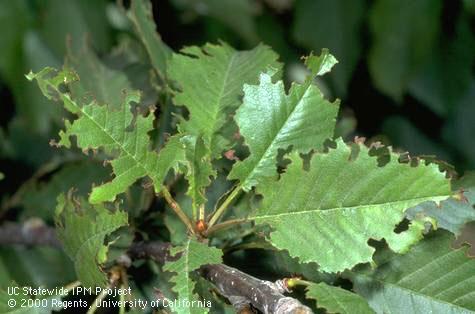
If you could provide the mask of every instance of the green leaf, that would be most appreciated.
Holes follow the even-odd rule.
[[[270,242],[278,248],[288,250],[291,256],[299,258],[301,262],[318,262],[321,270],[327,272],[336,272],[350,268],[359,263],[370,262],[375,249],[367,244],[369,239],[385,239],[391,249],[397,252],[406,252],[410,246],[422,238],[424,223],[420,221],[413,221],[408,230],[400,233],[393,232],[396,226],[404,217],[405,210],[422,202],[430,200],[439,201],[451,195],[449,180],[440,172],[436,164],[412,166],[398,162],[398,155],[393,153],[389,154],[390,160],[384,167],[378,166],[378,156],[370,156],[368,147],[356,143],[353,150],[340,139],[337,143],[337,147],[326,153],[318,153],[313,156],[307,170],[303,170],[303,161],[295,152],[291,156],[291,164],[278,182],[269,180],[258,188],[258,192],[264,196],[262,206],[250,217],[260,224],[270,224],[274,231],[270,235]]]
[[[188,181],[189,186],[187,194],[192,198],[192,205],[195,210],[201,205],[206,202],[205,193],[205,189],[211,182],[210,177],[216,177],[216,171],[213,170],[211,162],[209,158],[210,154],[201,137],[191,136],[193,135],[186,135],[181,140],[185,148],[185,154],[187,161],[187,167],[186,178]]]
[[[4,179],[5,178],[4,174],[0,172],[0,181]]]
[[[458,313],[475,313],[475,261],[466,255],[466,248],[454,249],[450,247],[455,238],[446,232],[432,233],[405,255],[392,255],[379,263],[378,269],[370,270],[368,266],[364,269],[358,269],[348,274],[353,281],[355,291],[366,298],[373,309],[379,313]]]
[[[317,307],[326,309],[326,313],[356,314],[375,313],[368,304],[367,301],[360,296],[347,290],[337,287],[328,285],[328,284],[322,282],[317,284],[313,284],[307,287],[306,292],[306,297],[317,301]]]
[[[306,47],[315,51],[319,51],[323,48],[329,48],[340,62],[340,63],[329,77],[339,95],[345,96],[347,90],[347,86],[351,78],[361,53],[361,47],[360,32],[363,20],[365,9],[365,2],[361,0],[355,0],[351,1],[339,0],[328,1],[322,0],[304,0],[296,2],[295,17],[295,22],[293,30],[293,36],[298,43]]]
[[[376,87],[384,93],[400,101],[410,81],[418,69],[428,56],[433,53],[434,45],[439,29],[442,6],[442,0],[429,0],[407,1],[402,2],[398,0],[379,0],[374,3],[370,13],[370,28],[373,35],[373,43],[369,55],[369,68],[372,79]]]
[[[17,295],[11,295],[4,289],[0,289],[0,313],[5,314],[51,314],[55,311],[59,311],[61,309],[57,306],[53,306],[58,304],[60,300],[60,296],[52,296],[43,299],[37,298],[40,303],[32,306],[28,306],[28,300],[31,301],[33,300],[29,294],[25,293],[22,287],[18,286],[15,284],[9,284],[8,287],[11,288],[16,288],[18,293]],[[53,303],[53,299],[55,299],[56,303]],[[35,289],[39,287],[37,287],[31,287]],[[10,302],[14,302],[14,305]]]
[[[244,85],[245,94],[243,104],[237,112],[235,119],[250,151],[250,155],[246,160],[235,163],[229,175],[229,179],[238,179],[242,188],[247,191],[265,179],[276,175],[276,160],[278,149],[285,149],[292,146],[295,151],[305,153],[313,149],[321,149],[325,140],[333,136],[335,121],[338,110],[339,100],[332,103],[326,100],[320,90],[308,79],[303,85],[293,83],[288,94],[285,93],[284,83],[280,81],[274,84],[270,75],[263,73],[260,77],[260,85]],[[335,64],[334,58],[330,58],[324,51],[320,57],[309,56],[305,62],[312,66],[311,71],[315,74],[328,72],[325,68]],[[324,58],[329,64],[325,65],[318,62],[317,58]]]
[[[71,123],[66,120],[66,130],[60,133],[60,145],[70,147],[70,136],[76,135],[78,146],[85,150],[103,148],[106,154],[113,156],[111,163],[115,176],[112,181],[93,189],[89,199],[91,203],[97,203],[114,200],[116,195],[123,192],[137,180],[145,176],[149,176],[153,180],[156,193],[161,189],[161,184],[170,169],[178,167],[178,163],[184,160],[184,149],[178,137],[172,137],[159,154],[149,149],[151,144],[148,134],[153,128],[153,121],[154,117],[151,113],[146,117],[139,115],[134,116],[131,111],[130,102],[140,102],[140,94],[136,91],[126,92],[119,110],[114,110],[107,106],[101,106],[95,101],[83,106],[79,104],[66,93],[61,92],[61,83],[69,84],[77,80],[77,75],[70,70],[66,69],[56,73],[53,68],[46,68],[37,74],[29,73],[28,80],[36,79],[44,95],[49,98],[60,98],[63,102],[66,109],[79,117]]]
[[[218,157],[226,147],[224,137],[218,133],[229,119],[229,115],[240,105],[243,85],[257,83],[259,74],[270,67],[280,69],[281,65],[276,62],[277,56],[270,48],[261,45],[249,51],[237,51],[223,42],[221,45],[208,44],[201,48],[194,46],[183,49],[181,54],[174,54],[170,63],[169,74],[170,78],[176,81],[181,85],[182,91],[177,93],[174,99],[176,104],[186,106],[190,113],[190,120],[182,120],[178,126],[180,131],[197,136],[202,136],[205,143],[210,149],[213,157]]]
[[[106,14],[107,0],[87,1],[76,1],[46,0],[37,4],[37,12],[38,18],[37,23],[42,37],[58,58],[62,58],[66,53],[66,41],[69,37],[69,43],[74,50],[79,50],[83,40],[86,36],[96,50],[102,53],[108,50],[113,42],[113,38],[108,20]]]
[[[27,1],[20,0],[14,2],[3,1],[0,5],[0,26],[6,29],[12,29],[0,41],[2,48],[0,55],[0,74],[14,96],[15,105],[16,119],[20,118],[26,122],[28,129],[28,133],[33,133],[37,136],[50,136],[49,133],[61,120],[62,112],[61,108],[41,96],[40,91],[24,79],[23,73],[31,69],[38,70],[46,66],[54,66],[58,65],[60,60],[54,56],[51,50],[45,43],[36,30],[23,30],[21,29],[33,21],[32,17]],[[20,36],[14,39],[9,36]],[[13,39],[15,42],[8,42]],[[3,65],[2,61],[7,61]],[[10,24],[2,24],[10,22]],[[21,132],[25,132],[24,128]]]
[[[172,53],[172,50],[162,41],[160,36],[156,30],[156,26],[153,19],[152,12],[152,6],[150,0],[132,0],[128,15],[134,25],[138,36],[144,45],[149,55],[152,64],[156,72],[162,79],[166,77],[167,71],[168,63]]]
[[[39,217],[47,221],[53,219],[55,205],[57,196],[62,193],[67,193],[71,188],[75,188],[75,195],[86,197],[92,188],[93,184],[99,184],[104,180],[108,179],[108,168],[102,167],[99,163],[89,162],[77,162],[68,164],[53,174],[48,182],[34,182],[25,189],[21,197],[21,203],[24,207],[26,216]]]
[[[73,261],[78,279],[85,287],[105,287],[107,284],[107,278],[101,267],[107,260],[108,242],[104,246],[105,238],[111,233],[119,228],[128,224],[128,217],[126,212],[117,210],[113,213],[101,205],[92,206],[83,200],[76,204],[71,200],[67,200],[63,194],[58,197],[58,204],[56,210],[57,233],[65,251]],[[75,208],[77,206],[81,208]]]
[[[441,116],[447,116],[459,103],[470,88],[473,76],[471,70],[475,62],[473,56],[475,53],[475,37],[471,29],[470,23],[468,18],[462,16],[458,20],[455,26],[455,34],[440,34],[441,48],[431,53],[426,65],[422,67],[420,73],[410,82],[409,89],[410,93],[435,113]]]
[[[67,67],[73,69],[80,78],[88,78],[76,82],[70,86],[71,93],[73,99],[84,99],[93,97],[99,104],[107,104],[112,108],[120,108],[123,98],[123,90],[127,89],[131,89],[131,85],[126,75],[122,72],[110,68],[103,64],[92,50],[88,43],[85,40],[80,50],[76,51],[69,49],[66,61]]]
[[[331,54],[328,49],[324,48],[321,52],[320,56],[314,56],[312,51],[308,57],[305,57],[305,66],[309,69],[313,76],[322,76],[327,73],[329,73],[332,69],[338,62],[336,58]]]
[[[472,145],[475,134],[475,123],[472,123],[475,112],[475,106],[473,100],[475,97],[475,79],[472,79],[469,90],[463,98],[457,105],[450,119],[447,119],[443,131],[443,139],[456,149],[457,153],[461,155],[465,159],[467,164],[465,167],[469,167],[469,169],[475,169],[475,145]]]
[[[463,0],[464,9],[469,13],[473,15],[475,15],[475,1],[473,0]]]
[[[3,81],[12,85],[16,83],[13,81],[17,78],[18,72],[23,70],[22,63],[22,43],[24,35],[30,26],[32,18],[29,12],[28,6],[28,2],[24,0],[14,1],[4,1],[6,0],[0,2],[0,28],[10,31],[4,33],[0,38],[0,45],[2,48],[0,51],[0,71]]]
[[[187,300],[191,302],[198,299],[198,297],[194,291],[195,287],[195,283],[190,277],[190,273],[203,265],[210,264],[218,264],[222,262],[222,251],[218,249],[209,246],[194,239],[190,238],[183,246],[173,248],[171,251],[172,256],[179,257],[176,261],[166,262],[163,270],[176,273],[170,280],[175,284],[173,289],[178,295],[178,301],[183,302]],[[198,307],[192,307],[178,306],[173,308],[174,312],[179,314],[192,313],[208,313],[206,309]]]
[[[197,14],[211,17],[219,21],[233,31],[242,38],[250,45],[256,45],[259,41],[256,23],[254,17],[258,12],[256,4],[251,0],[239,0],[241,1],[230,0],[173,0],[176,6],[183,10],[190,10],[195,14]]]
[[[450,156],[447,151],[443,146],[441,142],[434,138],[429,137],[408,119],[402,116],[396,115],[394,116],[389,116],[385,118],[382,127],[382,132],[390,138],[393,146],[410,152],[412,156],[429,155],[434,155],[446,161],[450,161]]]
[[[7,287],[13,281],[23,286],[36,286],[53,287],[68,284],[76,279],[74,272],[74,266],[71,260],[63,251],[56,248],[46,247],[3,246],[0,249],[0,267],[5,269],[7,276],[3,276],[0,270],[0,287]],[[25,227],[29,223],[34,222],[34,218],[25,223]]]
[[[437,221],[437,226],[451,232],[457,236],[461,234],[463,228],[467,222],[475,221],[475,173],[469,173],[460,180],[454,182],[455,193],[460,192],[461,188],[463,192],[463,195],[458,195],[459,199],[453,198],[443,201],[438,204],[434,202],[426,202],[408,210],[406,215],[410,218],[425,216],[431,217]]]

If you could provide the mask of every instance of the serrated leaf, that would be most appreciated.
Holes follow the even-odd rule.
[[[260,224],[270,224],[274,231],[270,235],[270,240],[276,248],[288,250],[291,256],[299,258],[301,262],[318,262],[321,270],[327,272],[337,272],[354,266],[359,263],[370,262],[375,249],[367,244],[369,239],[384,239],[395,252],[404,252],[422,237],[424,222],[413,221],[408,230],[400,233],[393,232],[396,226],[403,218],[406,209],[428,200],[436,201],[445,199],[451,195],[449,180],[440,172],[436,164],[412,166],[398,162],[398,155],[391,153],[389,162],[383,167],[378,166],[378,156],[369,156],[369,149],[360,143],[356,148],[359,152],[356,157],[353,150],[339,138],[336,148],[326,153],[317,153],[311,158],[308,170],[303,170],[303,160],[294,152],[290,158],[292,162],[279,181],[268,181],[257,190],[264,198],[261,207],[250,217]]]
[[[305,84],[293,84],[288,95],[285,92],[284,83],[280,81],[274,84],[270,75],[263,73],[260,77],[260,85],[244,85],[245,94],[243,104],[237,112],[235,119],[250,151],[250,155],[246,160],[235,163],[229,175],[229,179],[238,179],[242,188],[247,191],[265,179],[276,175],[276,160],[278,149],[285,149],[292,145],[294,151],[305,153],[313,149],[321,149],[325,140],[333,136],[339,101],[332,103],[326,100],[321,92],[308,78]],[[334,59],[330,58],[323,52],[321,57],[309,56],[305,63],[312,65],[312,71],[316,74],[320,72],[327,73],[321,68],[327,68],[334,64]],[[321,64],[317,67],[313,65],[319,64],[317,58],[323,58],[328,61],[330,65]]]
[[[184,151],[178,137],[172,137],[159,154],[149,148],[151,144],[148,134],[153,128],[153,121],[154,117],[151,113],[145,117],[139,114],[134,117],[131,111],[130,103],[140,101],[140,92],[134,91],[125,93],[123,102],[117,111],[107,106],[100,106],[94,101],[86,105],[82,106],[73,99],[66,93],[61,92],[62,83],[69,84],[78,79],[73,71],[66,69],[56,73],[53,68],[46,68],[36,74],[30,73],[28,79],[36,79],[44,95],[49,98],[58,98],[62,100],[66,109],[79,117],[71,123],[66,120],[66,130],[60,133],[61,140],[59,144],[68,147],[70,146],[69,136],[76,136],[78,146],[85,150],[103,148],[107,155],[113,156],[111,163],[115,176],[112,181],[93,189],[89,199],[91,203],[97,203],[114,200],[117,194],[124,192],[127,188],[137,180],[145,176],[149,176],[153,180],[156,193],[161,189],[161,184],[170,169],[178,167],[178,163],[184,160]]]
[[[199,299],[194,291],[195,287],[195,283],[190,277],[190,273],[203,265],[210,264],[218,264],[222,262],[222,251],[216,248],[210,247],[206,244],[200,242],[193,238],[189,238],[183,246],[173,248],[170,252],[172,256],[180,256],[176,261],[166,262],[163,270],[176,273],[171,279],[174,284],[173,291],[177,293],[179,304],[187,300],[191,302]],[[200,313],[207,313],[207,308],[178,306],[173,308],[174,312],[179,314]]]
[[[209,158],[210,154],[201,137],[192,136],[191,134],[186,136],[182,137],[181,141],[185,148],[185,154],[187,162],[186,165],[187,169],[186,176],[189,186],[187,194],[192,198],[192,205],[195,210],[206,201],[205,194],[205,189],[211,182],[210,177],[216,177],[216,172],[212,167],[211,161]]]
[[[330,72],[334,66],[338,63],[338,60],[330,53],[328,49],[324,48],[321,52],[320,56],[314,56],[312,51],[308,57],[305,57],[305,65],[310,71],[313,76],[321,76],[325,74]]]
[[[366,298],[374,310],[379,313],[445,313],[443,314],[475,313],[475,260],[466,256],[466,248],[455,249],[450,248],[455,238],[447,232],[438,232],[430,235],[423,240],[408,253],[404,255],[392,255],[384,261],[378,262],[379,266],[375,270],[365,269],[360,269],[350,272],[349,277],[354,281],[354,288],[356,292]]]
[[[85,287],[103,287],[107,285],[107,278],[101,267],[107,258],[108,244],[104,245],[105,238],[114,231],[123,226],[128,225],[128,217],[126,212],[118,210],[112,212],[101,205],[91,206],[87,202],[83,201],[79,203],[80,208],[74,208],[79,204],[73,204],[72,201],[66,199],[64,195],[58,196],[58,204],[56,210],[57,233],[65,251],[73,261],[78,279]]]
[[[311,285],[306,288],[306,298],[317,300],[317,307],[326,309],[326,313],[356,314],[375,313],[368,304],[366,300],[359,295],[343,289],[339,287],[331,286],[323,282]]]
[[[459,180],[454,182],[455,193],[459,193],[459,195],[450,199],[443,201],[438,204],[434,202],[426,202],[412,208],[407,211],[407,215],[410,219],[420,216],[427,216],[437,220],[437,226],[451,232],[457,236],[461,233],[463,228],[467,222],[475,221],[475,173],[470,173]],[[462,190],[464,194],[460,194]]]
[[[160,36],[156,30],[156,26],[153,19],[152,12],[152,6],[150,0],[132,0],[128,15],[134,25],[138,36],[144,45],[149,55],[152,64],[159,76],[163,78],[167,75],[167,69],[169,60],[172,54],[172,50],[162,41]]]
[[[277,56],[270,48],[260,45],[250,51],[237,51],[223,42],[221,45],[208,44],[201,48],[195,46],[184,48],[180,54],[174,54],[170,62],[169,73],[170,78],[176,81],[181,85],[182,91],[177,93],[174,99],[176,104],[186,106],[190,113],[189,120],[182,120],[178,126],[180,131],[197,136],[202,136],[205,143],[209,148],[214,158],[218,156],[226,147],[224,138],[219,134],[220,130],[229,119],[229,115],[240,105],[240,97],[242,93],[242,88],[245,83],[253,84],[257,82],[259,74],[271,66],[278,70],[282,67],[276,62]]]
[[[347,87],[354,71],[361,53],[361,43],[360,36],[365,10],[365,2],[361,0],[345,1],[347,0],[335,0],[331,1],[319,0],[303,0],[296,2],[295,15],[295,23],[293,29],[293,36],[298,43],[309,49],[318,51],[325,47],[330,49],[340,63],[329,77],[339,95],[344,96],[347,92]]]

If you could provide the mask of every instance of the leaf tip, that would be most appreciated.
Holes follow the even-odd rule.
[[[339,61],[330,53],[328,49],[323,48],[319,56],[314,55],[312,51],[307,57],[303,57],[305,66],[311,71],[312,77],[317,76],[321,76],[331,71],[331,70]]]

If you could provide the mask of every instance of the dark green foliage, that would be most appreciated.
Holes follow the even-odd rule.
[[[441,0],[396,1],[244,0],[210,0],[130,1],[129,7],[106,1],[0,1],[0,89],[5,106],[0,121],[0,226],[16,222],[29,226],[45,223],[55,229],[64,252],[52,248],[0,247],[0,312],[21,313],[4,304],[9,298],[4,290],[8,285],[57,287],[69,285],[76,280],[85,286],[130,286],[136,298],[151,300],[162,294],[172,299],[196,301],[204,298],[211,301],[211,309],[172,306],[175,313],[232,312],[229,295],[218,295],[216,288],[197,273],[202,265],[226,263],[264,279],[273,280],[291,276],[290,289],[303,284],[291,296],[328,313],[428,313],[474,313],[475,268],[465,249],[450,246],[475,218],[474,174],[462,171],[475,167],[475,111],[473,7],[470,0],[457,5]],[[138,260],[128,261],[124,254],[139,241],[170,242],[172,258],[163,263]],[[456,18],[447,25],[447,10],[457,11]],[[122,307],[119,312],[139,313],[139,309]],[[453,163],[459,174],[438,159]],[[356,134],[375,136],[366,142]],[[48,307],[36,313],[50,313],[54,308]],[[399,152],[409,148],[410,155]]]

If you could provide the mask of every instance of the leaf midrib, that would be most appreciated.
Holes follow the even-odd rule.
[[[74,263],[79,269],[79,265],[77,264],[80,259],[78,257],[83,250],[85,249],[87,244],[101,236],[105,237],[108,234],[112,232],[121,226],[121,225],[117,226],[113,226],[100,232],[96,233],[92,236],[86,239],[79,247],[77,251],[74,255]],[[94,258],[97,258],[97,253],[99,252],[95,252],[95,254]]]
[[[228,84],[229,73],[233,67],[233,63],[235,62],[236,56],[240,53],[236,51],[233,51],[233,53],[228,63],[228,65],[224,74],[223,82],[219,93],[217,99],[215,109],[213,113],[213,116],[211,132],[209,136],[209,143],[211,144],[215,133],[220,129],[215,126],[217,126],[217,122],[218,116],[222,109],[224,109],[222,106],[222,99],[224,98],[225,92],[225,88]]]
[[[65,97],[68,97],[70,101],[75,107],[79,109],[79,113],[80,112],[91,121],[108,137],[119,147],[121,151],[125,152],[127,156],[131,157],[134,160],[135,164],[142,168],[146,173],[149,176],[153,179],[155,176],[151,174],[153,172],[145,166],[135,157],[137,156],[133,155],[127,150],[125,148],[122,144],[107,132],[106,133],[106,129],[101,126],[93,117],[86,112],[84,111],[83,107],[78,106],[75,101],[72,100],[69,96],[70,95],[65,95]],[[106,116],[106,122],[109,118]],[[107,116],[107,112],[109,111],[105,111]],[[89,106],[92,104],[88,105]]]
[[[274,146],[277,136],[278,135],[279,135],[284,127],[288,122],[290,117],[292,116],[296,109],[301,103],[303,99],[307,94],[311,86],[309,83],[306,87],[304,84],[305,90],[305,91],[302,95],[298,100],[296,104],[288,115],[284,122],[280,125],[279,129],[275,134],[271,140],[262,154],[258,154],[255,165],[252,169],[246,176],[246,177],[240,185],[241,187],[245,186],[248,179],[256,170],[261,163],[261,162],[266,155],[270,149],[270,148]],[[284,95],[286,102],[288,98],[288,96],[284,91]],[[251,151],[251,154],[254,154],[256,157],[255,153]],[[287,148],[285,147],[279,147],[282,148]],[[294,87],[291,88],[295,88],[295,85]]]
[[[320,212],[323,214],[330,212],[350,210],[357,210],[363,208],[369,208],[376,207],[385,206],[389,207],[401,203],[410,202],[408,201],[423,202],[429,200],[441,200],[449,197],[452,195],[437,195],[435,196],[429,196],[425,197],[401,200],[390,202],[371,204],[355,205],[357,206],[340,207],[324,209],[316,209],[301,211],[294,212],[278,213],[270,215],[252,216],[250,218],[257,220],[273,219],[281,217],[297,215],[312,214],[310,213]],[[405,208],[402,212],[406,210]]]

